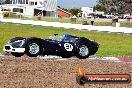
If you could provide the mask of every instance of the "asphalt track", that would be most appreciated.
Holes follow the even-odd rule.
[[[101,57],[91,56],[88,58],[83,60],[97,61],[101,61],[114,62],[123,62],[132,63],[132,58],[117,57]],[[57,56],[43,56],[33,57],[29,57],[25,55],[19,58],[21,59],[25,59],[23,60],[30,59],[38,59],[51,60],[78,60],[78,58],[74,57],[68,58],[64,58]],[[0,54],[0,59],[16,59],[16,57],[15,57],[10,54]]]

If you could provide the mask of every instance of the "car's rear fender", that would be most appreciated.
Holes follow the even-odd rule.
[[[90,41],[89,39],[82,37],[78,39],[77,39],[74,44],[76,48],[79,44],[85,43],[87,46],[91,46]]]
[[[92,50],[92,48],[91,41],[89,39],[83,37],[79,38],[74,44],[74,48],[75,46],[74,51],[75,52],[76,52],[78,48],[78,47],[80,44],[84,44],[88,46],[90,54]]]

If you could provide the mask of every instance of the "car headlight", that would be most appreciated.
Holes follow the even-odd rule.
[[[25,43],[25,40],[19,40],[14,42],[17,43],[21,46]]]

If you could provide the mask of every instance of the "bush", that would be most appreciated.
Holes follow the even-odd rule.
[[[10,17],[17,18],[23,17],[22,16],[22,14],[21,13],[11,12]]]
[[[112,19],[112,23],[114,23],[118,22],[118,16],[113,16]]]
[[[114,23],[118,22],[118,19],[112,19],[112,23]]]
[[[2,15],[3,13],[3,17],[10,17],[11,12],[3,12]]]
[[[2,15],[3,13],[3,17],[9,17],[18,18],[22,17],[22,14],[21,13],[11,12],[3,12]]]

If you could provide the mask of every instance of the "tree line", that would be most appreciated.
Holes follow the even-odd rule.
[[[132,0],[98,0],[97,4],[93,7],[94,11],[102,11],[106,13],[120,13],[118,14],[132,13]],[[77,8],[67,9],[62,8],[65,10],[71,13],[72,14],[77,16],[78,13],[81,12],[81,8]]]
[[[94,6],[94,10],[103,11],[107,13],[109,12],[110,13],[118,13],[122,14],[127,13],[131,13],[132,11],[132,0],[99,0],[97,4]]]

